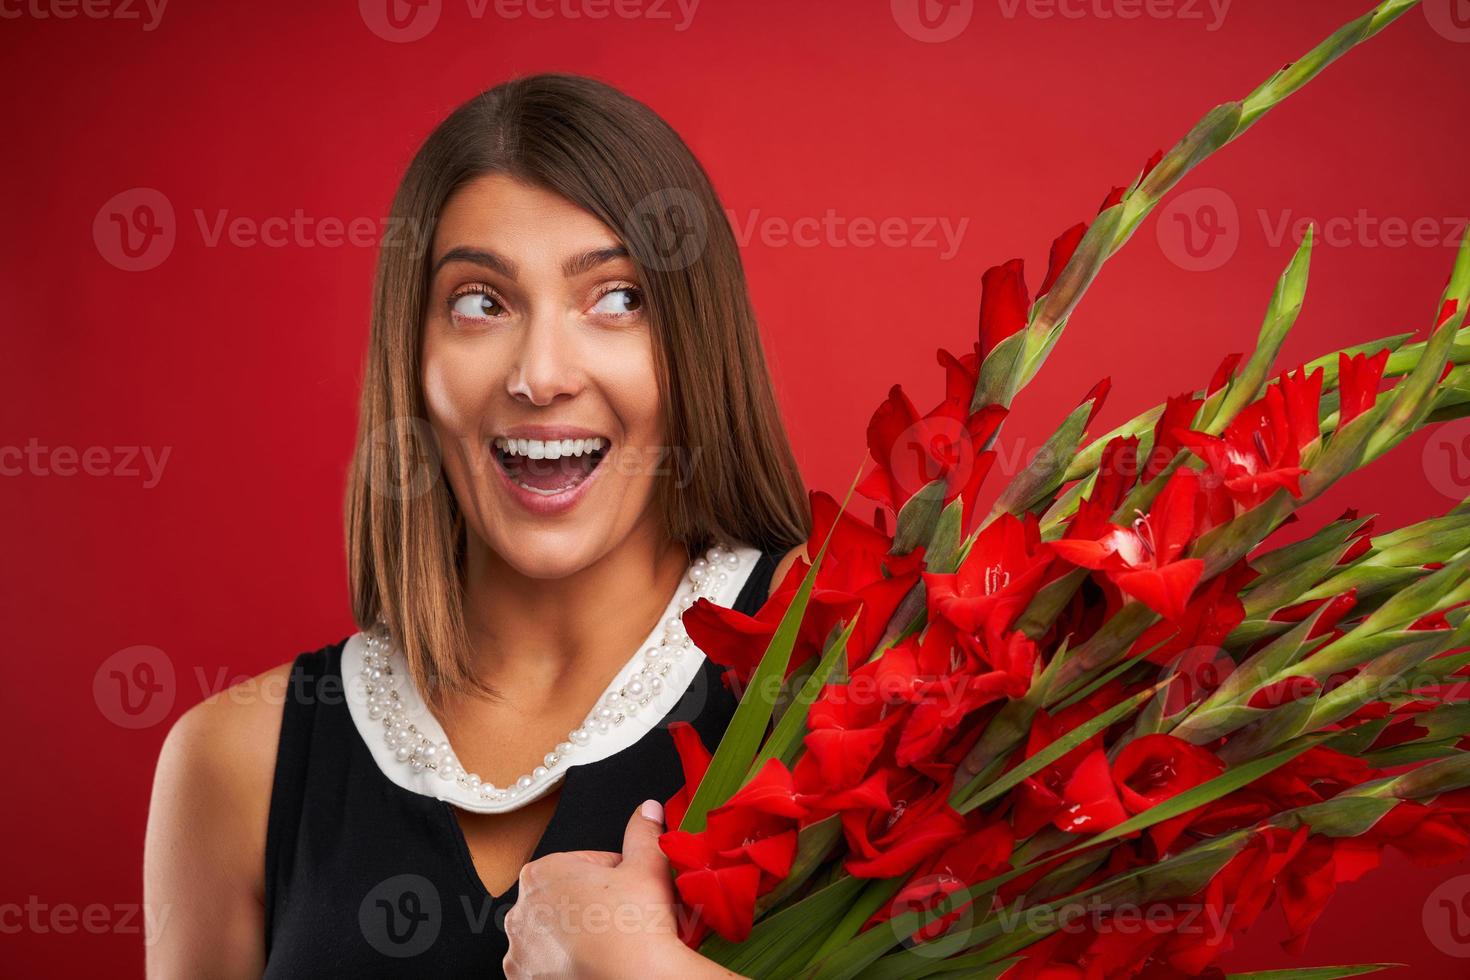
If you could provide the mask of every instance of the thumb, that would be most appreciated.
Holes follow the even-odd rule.
[[[625,830],[623,845],[623,865],[637,868],[644,871],[665,874],[668,862],[659,845],[659,837],[663,832],[663,806],[655,800],[647,800],[632,815]]]

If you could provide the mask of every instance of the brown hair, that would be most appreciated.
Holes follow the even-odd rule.
[[[396,194],[380,254],[356,445],[349,476],[345,521],[353,613],[360,629],[384,619],[405,654],[415,683],[434,699],[449,691],[486,691],[471,671],[462,602],[466,526],[440,468],[439,450],[425,416],[419,364],[434,226],[449,195],[469,180],[499,172],[550,190],[599,218],[621,239],[639,270],[652,331],[669,447],[696,460],[677,484],[666,475],[657,480],[656,501],[670,535],[695,555],[717,540],[738,540],[769,551],[785,551],[804,540],[811,522],[800,474],[780,420],[735,238],[706,173],[678,135],[647,106],[596,80],[561,74],[540,74],[497,85],[459,107],[432,132],[414,157]]]

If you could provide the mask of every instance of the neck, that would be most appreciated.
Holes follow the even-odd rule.
[[[471,548],[466,561],[465,615],[478,675],[493,688],[507,691],[547,689],[570,676],[601,673],[621,665],[656,626],[685,572],[689,559],[682,544],[669,538],[655,520],[643,521],[609,553],[571,575],[555,579],[537,579],[523,575],[487,547]]]

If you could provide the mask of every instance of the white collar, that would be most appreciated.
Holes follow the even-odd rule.
[[[717,546],[692,563],[657,625],[603,692],[584,724],[546,756],[545,764],[520,779],[517,787],[491,787],[461,768],[442,727],[412,682],[404,655],[382,627],[352,635],[342,651],[342,670],[350,715],[359,734],[382,773],[400,787],[474,812],[497,813],[512,811],[544,795],[561,782],[570,767],[600,761],[635,744],[676,706],[700,670],[706,656],[690,640],[679,617],[700,596],[722,606],[732,606],[760,557],[760,550],[746,545]]]

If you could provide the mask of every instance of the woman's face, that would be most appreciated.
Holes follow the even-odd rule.
[[[653,343],[635,267],[615,235],[595,217],[552,192],[497,174],[473,180],[454,193],[445,206],[435,233],[422,356],[427,411],[443,452],[445,472],[471,532],[512,568],[534,578],[564,577],[600,559],[652,515],[655,465],[664,437]]]

